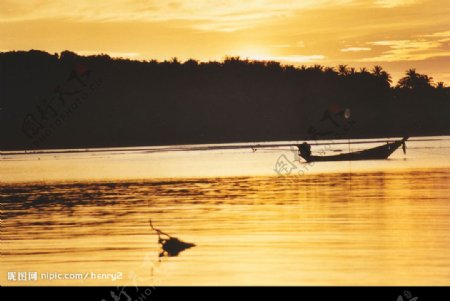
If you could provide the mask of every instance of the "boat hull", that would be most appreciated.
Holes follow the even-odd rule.
[[[405,142],[407,138],[404,139],[373,148],[365,150],[348,153],[336,155],[326,156],[316,156],[312,155],[304,159],[308,162],[313,162],[336,161],[346,161],[369,160],[377,160],[386,159],[395,151]]]

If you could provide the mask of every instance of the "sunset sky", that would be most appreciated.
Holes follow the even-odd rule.
[[[181,1],[129,0],[92,1],[84,0],[59,1],[41,0],[1,0],[0,5],[0,51],[39,49],[51,52],[69,50],[82,54],[105,53],[115,57],[119,56],[135,59],[155,59],[162,60],[174,57],[184,60],[191,58],[203,61],[212,60],[221,60],[226,56],[235,55],[250,59],[277,60],[287,64],[301,65],[320,64],[328,66],[343,64],[356,67],[381,65],[391,73],[395,81],[409,68],[416,68],[418,72],[432,76],[435,82],[443,81],[450,86],[450,0],[337,0],[333,1],[321,0],[282,1],[276,0],[220,0],[216,1],[198,0]]]

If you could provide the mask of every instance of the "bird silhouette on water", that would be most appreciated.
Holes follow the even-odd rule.
[[[175,237],[172,236],[160,230],[155,228],[152,223],[151,219],[149,219],[150,227],[157,233],[158,237],[158,243],[162,245],[162,250],[158,257],[165,257],[163,256],[171,257],[178,256],[180,252],[181,252],[187,249],[195,246],[195,244],[191,243],[184,242]]]

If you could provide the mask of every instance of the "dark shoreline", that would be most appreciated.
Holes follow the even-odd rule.
[[[433,83],[430,77],[411,69],[396,85],[392,83],[388,72],[377,66],[370,70],[358,70],[342,65],[334,68],[317,65],[296,67],[273,62],[249,61],[231,57],[222,62],[173,61],[134,61],[123,59],[113,59],[106,55],[81,56],[69,51],[54,55],[41,51],[0,52],[0,95],[1,99],[0,124],[0,149],[4,151],[21,149],[25,150],[173,145],[190,144],[239,143],[243,142],[336,139],[354,139],[390,137],[450,135],[450,89],[442,83]]]

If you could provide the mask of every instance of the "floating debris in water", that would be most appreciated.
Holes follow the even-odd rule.
[[[171,257],[178,256],[180,252],[181,252],[187,249],[195,246],[195,244],[191,243],[184,242],[175,237],[172,236],[158,229],[154,228],[151,219],[149,219],[150,227],[157,233],[158,237],[158,243],[162,245],[162,250],[158,257]]]

